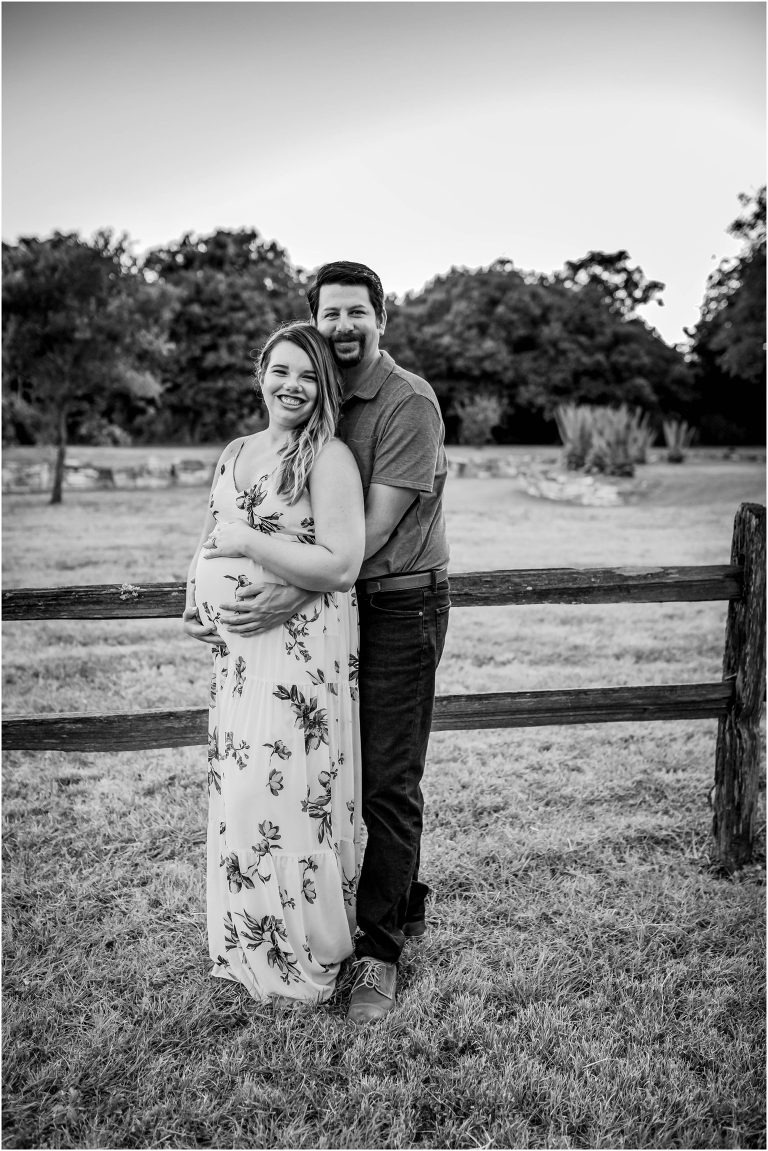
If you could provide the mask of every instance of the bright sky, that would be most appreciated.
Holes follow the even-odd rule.
[[[593,249],[626,249],[648,276],[666,282],[665,308],[650,307],[644,315],[670,343],[683,340],[683,327],[696,323],[707,276],[719,259],[738,250],[725,230],[739,211],[738,196],[765,183],[765,7],[759,2],[581,2],[197,3],[3,3],[3,239],[73,230],[87,237],[104,225],[129,234],[137,252],[178,239],[184,233],[251,227],[285,247],[294,263],[308,269],[338,257],[366,262],[378,271],[388,292],[415,289],[453,265],[476,267],[505,256],[525,270],[551,271]]]

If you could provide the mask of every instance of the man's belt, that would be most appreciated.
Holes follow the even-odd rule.
[[[360,580],[356,585],[357,589],[366,594],[414,589],[425,587],[436,588],[439,583],[448,580],[448,568],[442,568],[434,571],[422,572],[400,575],[382,576],[377,578]]]

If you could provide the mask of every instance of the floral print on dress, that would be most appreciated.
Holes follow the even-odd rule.
[[[249,526],[267,534],[273,534],[279,530],[279,522],[284,513],[276,511],[268,515],[262,515],[255,510],[263,504],[268,494],[264,487],[264,485],[270,476],[264,475],[250,488],[242,492],[237,496],[236,503],[237,508],[245,512]]]
[[[348,876],[344,873],[342,884],[345,902],[350,906],[354,905],[357,886],[359,876],[356,874],[352,876]]]
[[[221,770],[216,766],[219,762],[217,729],[214,727],[208,734],[208,789],[210,794],[212,787],[221,794]]]
[[[308,813],[311,819],[318,821],[317,830],[317,836],[319,844],[327,839],[330,844],[332,840],[332,813],[330,807],[332,795],[330,786],[337,775],[337,769],[333,767],[327,771],[322,771],[318,777],[318,783],[323,791],[312,799],[308,786],[306,799],[302,801],[302,810]]]
[[[226,871],[226,876],[228,885],[231,892],[239,893],[244,885],[247,888],[254,888],[254,881],[245,873],[241,872],[238,856],[235,852],[231,852],[230,854],[220,860],[220,866],[224,867]]]
[[[302,660],[306,663],[311,661],[311,656],[305,641],[310,634],[311,625],[319,619],[322,608],[318,607],[316,612],[310,616],[306,613],[298,613],[285,622],[283,626],[288,631],[290,639],[285,642],[286,654],[294,654],[296,658]]]
[[[279,684],[273,694],[279,699],[288,701],[295,716],[295,726],[300,728],[304,731],[305,749],[308,753],[313,748],[319,748],[322,743],[328,744],[328,728],[326,710],[318,708],[318,698],[310,696],[308,700],[297,686],[293,684],[290,688]]]
[[[296,903],[294,898],[281,888],[278,887],[281,904],[283,908],[287,908],[295,910]]]
[[[283,779],[284,781],[283,773],[276,769],[271,769],[267,785],[272,795],[277,796],[283,790],[284,784]]]
[[[312,683],[318,686],[326,683],[325,674],[322,669],[318,668],[315,673],[310,672],[309,676]],[[339,693],[335,682],[330,680],[327,684],[328,691],[335,696]],[[335,670],[338,675],[338,663],[336,660],[335,665]]]
[[[301,527],[305,530],[298,534],[297,538],[299,542],[314,545],[316,541],[315,534],[315,523],[313,517],[305,517],[301,522]]]
[[[270,760],[273,755],[277,755],[281,760],[286,760],[290,758],[292,754],[291,750],[286,746],[282,740],[278,739],[273,743],[266,743],[262,746],[272,749],[270,751]]]
[[[302,882],[302,897],[310,904],[314,904],[317,897],[317,891],[312,877],[314,872],[318,871],[318,866],[311,855],[304,859],[300,859],[299,862],[303,867]]]
[[[225,946],[226,950],[234,950],[238,944],[238,936],[237,929],[233,920],[231,911],[227,910],[224,921]]]
[[[235,744],[233,731],[229,731],[225,733],[225,739],[224,758],[232,757],[237,765],[238,769],[242,771],[248,766],[248,753],[250,746],[245,740],[241,740],[238,744]]]
[[[209,619],[214,625],[218,625],[220,621],[220,614],[219,610],[206,601],[203,602],[203,607]]]
[[[241,697],[245,679],[246,665],[242,656],[238,656],[233,668],[235,680],[233,687],[233,693]]]
[[[302,979],[301,972],[297,964],[295,955],[288,948],[284,949],[280,944],[288,942],[284,921],[276,916],[266,915],[259,922],[246,912],[241,914],[244,924],[239,931],[239,936],[247,948],[256,949],[268,943],[272,943],[267,952],[267,961],[269,965],[277,968],[283,981],[287,984],[291,978],[298,981]]]
[[[273,825],[267,820],[259,825],[259,831],[262,837],[259,843],[252,845],[252,849],[258,857],[254,866],[256,874],[262,883],[269,883],[271,876],[270,872],[264,873],[260,870],[260,865],[265,858],[270,857],[273,849],[281,850],[281,846],[278,841],[281,837],[279,827]]]
[[[225,573],[224,578],[233,582],[237,588],[252,586],[252,581],[245,573],[240,573],[236,575],[226,574]]]

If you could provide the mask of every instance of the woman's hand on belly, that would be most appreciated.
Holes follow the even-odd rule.
[[[182,614],[183,629],[188,636],[212,646],[219,646],[225,643],[213,625],[202,623],[198,610],[194,608],[186,608]]]
[[[218,523],[208,538],[204,543],[201,554],[204,559],[229,558],[254,558],[249,547],[254,535],[254,530],[247,525],[243,520]]]

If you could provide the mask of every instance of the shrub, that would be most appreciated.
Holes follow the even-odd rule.
[[[32,404],[20,396],[10,392],[2,397],[2,445],[21,444],[28,445],[38,443],[43,427],[43,421],[39,412]]]
[[[129,446],[133,443],[131,435],[123,428],[100,415],[90,414],[81,422],[77,431],[73,438],[74,442],[87,445],[104,446]]]
[[[505,410],[505,405],[501,397],[489,392],[479,392],[460,397],[454,402],[453,409],[459,421],[458,442],[465,445],[480,446],[493,442],[492,428],[501,424]]]

